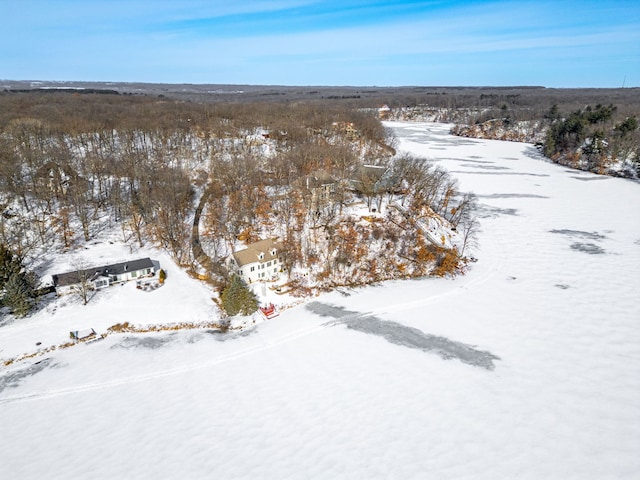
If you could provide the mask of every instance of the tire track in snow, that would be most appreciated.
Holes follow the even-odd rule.
[[[276,347],[281,345],[318,332],[325,329],[325,325],[317,325],[310,328],[280,337],[272,341],[268,341],[264,344],[252,347],[205,362],[185,365],[179,367],[153,372],[102,382],[85,384],[71,387],[37,392],[0,398],[0,405],[27,401],[47,399],[76,393],[80,393],[132,384],[185,373],[218,365]]]

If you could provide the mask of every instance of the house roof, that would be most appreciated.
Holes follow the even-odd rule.
[[[265,263],[277,259],[278,250],[281,248],[281,244],[277,243],[274,239],[266,239],[248,245],[247,248],[233,253],[233,257],[238,265],[241,267],[253,263]],[[260,254],[263,254],[263,258],[260,260]],[[272,254],[275,248],[275,255]]]
[[[365,178],[370,181],[379,181],[383,176],[387,172],[388,168],[384,166],[368,165],[364,165],[359,168],[358,173],[359,178]]]
[[[318,188],[327,185],[331,185],[336,183],[336,180],[326,171],[319,170],[313,172],[304,178],[306,188]]]
[[[351,181],[352,187],[359,191],[364,185],[370,188],[372,187],[375,192],[379,192],[392,189],[397,182],[397,180],[393,173],[387,166],[363,165],[357,171],[355,177]]]
[[[53,283],[55,287],[73,285],[79,283],[84,279],[89,280],[93,280],[99,277],[107,277],[113,275],[120,275],[129,272],[142,270],[155,267],[149,257],[141,259],[127,261],[119,263],[68,272],[52,275]]]

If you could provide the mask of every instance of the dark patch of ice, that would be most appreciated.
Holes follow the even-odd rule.
[[[603,176],[583,177],[572,176],[571,178],[572,178],[583,181],[584,181],[605,180],[611,177]]]
[[[347,310],[343,308],[318,302],[312,302],[305,307],[317,315],[334,318],[335,320],[326,324],[331,326],[336,325],[344,325],[349,329],[364,333],[378,336],[393,344],[436,354],[443,359],[456,359],[466,364],[490,370],[495,369],[494,360],[501,359],[487,351],[478,350],[473,346],[451,340],[445,337],[430,335],[416,328],[406,326],[396,322],[380,320],[374,316]]]
[[[556,284],[555,287],[557,287],[561,289],[565,290],[570,288],[570,286],[565,284]]]
[[[113,345],[111,348],[122,348],[126,349],[135,348],[139,348],[158,349],[174,341],[176,333],[171,333],[173,334],[162,336],[136,336],[126,337],[118,343]]]
[[[311,302],[304,307],[313,313],[322,317],[329,317],[337,319],[345,318],[351,316],[359,316],[363,315],[362,313],[353,311],[346,310],[344,307],[335,306],[335,305],[326,304],[319,302]]]
[[[511,170],[510,168],[502,166],[483,164],[475,165],[477,164],[469,164],[465,163],[460,166],[471,168],[482,169],[494,171],[498,171]]]
[[[591,243],[582,243],[576,242],[578,243],[573,243],[570,247],[575,250],[590,254],[604,254],[605,250],[599,246]]]
[[[248,336],[253,334],[256,331],[254,327],[249,329],[243,330],[238,332],[236,331],[229,331],[225,332],[218,330],[206,330],[205,333],[209,334],[216,340],[222,342]]]
[[[594,240],[602,240],[608,238],[603,235],[596,232],[590,232],[582,231],[567,229],[555,229],[550,231],[550,233],[566,235],[570,237],[577,237],[585,239]]]
[[[501,208],[488,205],[484,204],[477,204],[475,211],[479,218],[496,218],[501,215],[518,216],[518,210],[513,208]]]
[[[466,163],[488,164],[495,164],[495,162],[494,161],[486,160],[476,160],[476,158],[482,158],[480,157],[475,156],[470,158],[472,158],[473,159],[466,158],[468,159],[456,159],[454,160],[462,161]]]
[[[23,380],[40,372],[52,365],[52,358],[46,358],[28,366],[22,367],[0,376],[0,393],[8,388],[17,388]]]

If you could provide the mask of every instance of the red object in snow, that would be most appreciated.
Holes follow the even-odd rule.
[[[270,319],[275,317],[279,315],[277,311],[275,306],[271,303],[264,307],[260,307],[260,311],[263,316],[267,319]]]

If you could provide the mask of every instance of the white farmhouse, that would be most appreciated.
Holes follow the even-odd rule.
[[[229,269],[235,272],[246,282],[264,281],[271,280],[278,276],[282,266],[279,256],[281,245],[273,239],[266,239],[248,245],[246,249],[240,250],[232,254],[229,259]]]

